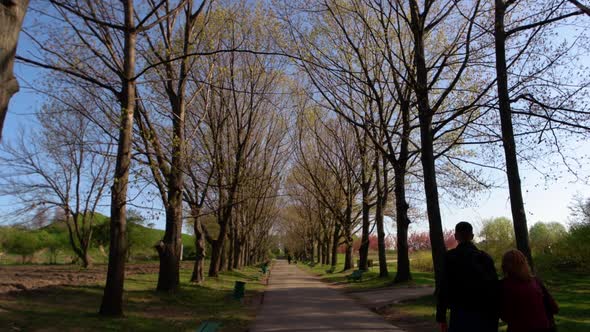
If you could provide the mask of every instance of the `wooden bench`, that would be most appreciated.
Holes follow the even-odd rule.
[[[202,323],[201,323],[197,329],[197,332],[216,332],[219,328],[221,324],[216,322],[206,321]]]
[[[361,281],[362,279],[362,277],[363,271],[359,270],[354,270],[352,274],[347,276],[347,280],[357,281]]]

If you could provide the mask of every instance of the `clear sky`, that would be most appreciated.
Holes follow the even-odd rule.
[[[521,178],[529,225],[539,221],[555,221],[568,225],[569,207],[575,194],[585,197],[590,196],[590,186],[582,181],[574,179],[563,170],[564,177],[559,180],[547,183],[543,180],[539,174],[521,165]],[[450,229],[460,220],[472,221],[476,227],[481,224],[481,220],[493,217],[504,216],[511,217],[508,191],[504,173],[489,173],[501,187],[480,194],[473,200],[475,204],[469,207],[462,207],[441,197],[443,221],[445,228]],[[10,140],[16,137],[19,128],[27,129],[37,127],[33,113],[42,105],[44,97],[37,94],[29,88],[43,72],[17,63],[15,70],[21,85],[21,91],[12,98],[5,124],[3,139]],[[571,147],[565,153],[571,156],[590,155],[590,144],[582,144],[577,147]],[[0,215],[4,214],[13,203],[9,197],[0,197]],[[19,54],[25,54],[31,47],[30,43],[22,35],[19,44]],[[582,177],[590,177],[590,165],[585,163],[579,171]],[[424,221],[412,226],[416,230],[424,230],[428,226]],[[163,218],[155,221],[157,228],[164,228]],[[393,228],[390,224],[388,228],[393,233]]]

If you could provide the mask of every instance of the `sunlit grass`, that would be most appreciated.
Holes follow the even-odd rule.
[[[344,271],[344,254],[338,254],[338,263],[332,271],[331,265],[311,264],[298,263],[304,270],[321,277],[324,281],[341,284],[348,290],[352,291],[363,290],[393,286],[409,286],[430,285],[434,285],[434,278],[432,273],[428,272],[412,272],[412,281],[404,283],[394,283],[396,271],[396,262],[388,263],[389,276],[383,278],[379,277],[379,268],[377,259],[374,260],[374,265],[367,271],[363,273],[362,280],[358,281],[347,280],[347,276],[351,274],[354,269]]]
[[[20,293],[16,296],[0,296],[0,326],[10,329],[27,331],[41,329],[52,331],[195,331],[201,322],[208,320],[222,322],[222,331],[243,331],[250,325],[255,315],[254,308],[233,299],[232,294],[235,281],[246,281],[246,297],[251,298],[265,287],[260,281],[261,274],[258,268],[248,267],[241,270],[221,273],[219,278],[207,278],[203,285],[190,284],[191,269],[181,269],[181,285],[178,291],[171,293],[156,292],[157,274],[140,274],[128,276],[125,282],[124,309],[125,318],[107,319],[97,315],[103,291],[102,285],[67,287],[51,287],[31,292]]]
[[[590,276],[581,274],[560,272],[542,276],[549,290],[559,304],[560,310],[559,314],[555,317],[557,325],[559,331],[578,332],[583,332],[590,331],[590,289]],[[395,309],[406,315],[419,319],[435,321],[435,301],[433,296],[426,296],[425,297],[395,305]],[[505,331],[507,327],[503,324],[499,331]]]

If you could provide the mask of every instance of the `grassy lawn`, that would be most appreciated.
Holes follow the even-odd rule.
[[[542,277],[552,295],[554,296],[560,307],[559,315],[555,316],[559,331],[570,331],[574,332],[583,331],[590,331],[590,275],[586,274],[560,273],[552,273]]]
[[[125,280],[124,318],[106,319],[97,315],[102,295],[102,285],[87,286],[51,287],[28,292],[22,292],[17,295],[0,295],[0,330],[19,331],[176,331],[195,331],[201,322],[210,320],[222,323],[222,331],[245,331],[255,317],[255,306],[238,302],[231,298],[234,282],[238,280],[246,282],[246,303],[258,301],[254,298],[265,287],[259,280],[260,273],[258,268],[249,267],[239,271],[221,273],[218,279],[209,278],[200,286],[189,283],[191,269],[181,270],[181,289],[175,293],[159,293],[154,291],[157,281],[157,274],[138,274],[130,276]]]
[[[559,331],[578,332],[590,331],[590,283],[590,275],[584,274],[559,272],[543,273],[542,278],[560,306],[560,313],[555,317]],[[338,264],[333,272],[329,270],[331,266],[323,265],[309,265],[298,263],[299,266],[329,282],[341,283],[346,289],[352,291],[373,289],[392,285],[395,274],[395,263],[388,264],[390,274],[388,278],[378,278],[379,266],[374,266],[367,272],[363,274],[363,280],[356,282],[347,280],[346,276],[352,273],[352,270],[343,271],[344,255],[339,255]],[[392,306],[390,311],[395,311],[395,317],[405,316],[411,320],[434,322],[435,318],[435,301],[431,295],[411,301],[408,301],[398,305]],[[412,272],[413,280],[410,285],[433,285],[434,281],[433,274],[425,272]],[[502,323],[500,331],[505,331],[505,327]]]
[[[561,272],[544,275],[543,279],[547,285],[549,290],[555,298],[560,307],[560,313],[556,317],[557,326],[559,331],[576,332],[583,332],[590,331],[590,288],[590,276],[579,274]],[[435,302],[433,296],[428,296],[415,300],[405,302],[399,305],[392,306],[392,309],[402,314],[418,319],[431,321],[435,321]],[[502,326],[500,331],[505,331],[505,326]]]
[[[379,278],[379,274],[378,259],[374,260],[374,266],[364,273],[361,281],[348,281],[347,276],[351,274],[353,270],[343,271],[344,265],[344,255],[339,253],[338,262],[334,271],[330,271],[331,266],[318,264],[314,265],[298,263],[299,266],[311,273],[319,276],[324,280],[328,282],[339,283],[343,285],[347,290],[354,291],[365,290],[396,285],[434,285],[434,279],[433,274],[428,272],[412,272],[413,281],[403,284],[394,284],[396,265],[395,263],[388,263],[389,276],[386,278]]]

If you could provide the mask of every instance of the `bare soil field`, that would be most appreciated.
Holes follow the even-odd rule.
[[[106,278],[107,265],[96,265],[86,269],[81,268],[75,265],[0,265],[0,294],[36,289],[51,286],[70,286],[103,285]],[[157,262],[151,263],[138,263],[126,265],[126,275],[157,273],[159,266]],[[192,262],[183,262],[183,268],[190,268]]]

